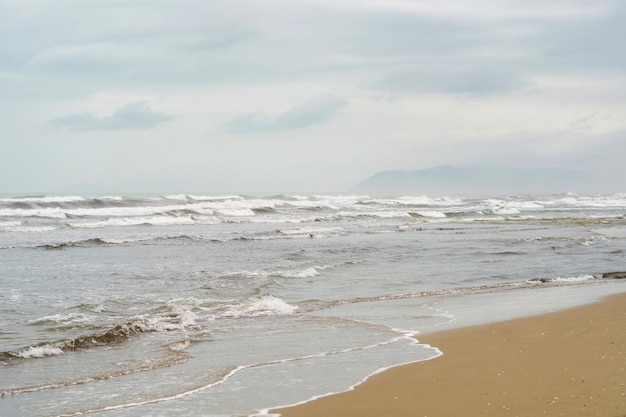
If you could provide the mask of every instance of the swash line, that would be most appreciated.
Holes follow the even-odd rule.
[[[412,332],[406,332],[402,335],[383,342],[358,348],[350,348],[298,357],[278,360],[248,365],[241,365],[233,369],[227,373],[219,380],[203,386],[184,392],[174,395],[138,402],[114,405],[96,409],[75,412],[75,413],[54,415],[54,417],[72,417],[85,415],[94,413],[118,410],[128,408],[171,401],[189,396],[206,390],[222,384],[226,382],[232,377],[239,372],[246,369],[251,369],[259,367],[324,357],[333,355],[353,352],[370,349],[395,343],[401,340],[406,339],[411,340],[412,344],[422,346],[414,337],[418,332],[410,331]],[[438,351],[438,356],[442,353]],[[378,373],[380,370],[374,373]]]

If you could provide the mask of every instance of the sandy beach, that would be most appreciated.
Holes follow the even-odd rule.
[[[419,342],[437,346],[444,354],[433,360],[396,367],[373,376],[354,390],[321,398],[301,405],[269,411],[287,417],[358,417],[484,416],[601,416],[626,417],[626,292],[592,304],[548,314],[422,335]]]

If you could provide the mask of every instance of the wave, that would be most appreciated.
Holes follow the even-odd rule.
[[[280,196],[263,197],[237,196],[208,196],[183,194],[153,197],[136,197],[106,196],[94,198],[74,197],[37,197],[0,199],[0,232],[22,232],[45,233],[65,228],[88,229],[147,225],[161,227],[191,225],[210,225],[224,223],[293,223],[363,221],[376,220],[387,221],[411,219],[422,222],[485,221],[502,221],[601,222],[607,220],[622,222],[626,220],[626,194],[590,197],[586,196],[562,195],[546,197],[455,198],[451,197],[405,196],[382,199],[373,199],[367,196]]]
[[[74,242],[54,243],[46,244],[37,246],[44,249],[53,250],[60,250],[68,248],[79,247],[97,246],[102,245],[106,245],[110,243],[105,240],[100,238],[92,238],[88,239],[80,240]]]
[[[283,278],[308,278],[313,277],[319,275],[321,270],[332,268],[330,265],[325,265],[323,266],[307,267],[302,269],[286,270],[273,272],[272,275]]]
[[[319,228],[308,228],[286,229],[280,229],[227,237],[222,239],[222,241],[229,240],[254,241],[288,239],[317,239],[341,236],[348,234],[348,232],[342,227],[321,227]]]
[[[593,274],[587,274],[575,276],[565,277],[543,278],[534,278],[527,281],[527,282],[532,283],[571,283],[591,281],[604,279],[605,280],[613,280],[626,279],[626,271],[614,271],[610,272],[606,272]]]
[[[128,338],[145,333],[156,332],[166,332],[197,328],[196,314],[189,310],[180,308],[175,308],[164,315],[138,317],[125,323],[118,324],[113,327],[100,332],[92,333],[74,338],[34,344],[16,351],[8,351],[0,353],[0,358],[9,359],[24,359],[41,358],[60,355],[75,351],[114,345],[125,342]],[[30,323],[35,325],[50,321],[65,324],[73,322],[81,322],[88,320],[82,315],[56,315],[39,318]]]
[[[543,287],[550,288],[559,286],[576,285],[592,285],[600,283],[606,280],[613,280],[626,279],[626,271],[609,272],[589,274],[567,277],[544,277],[534,278],[522,281],[506,282],[473,286],[448,288],[443,289],[368,297],[362,297],[354,299],[349,299],[329,301],[324,301],[312,300],[305,303],[299,303],[300,310],[304,314],[348,304],[355,304],[391,300],[397,300],[417,298],[424,298],[436,296],[448,296],[452,297],[472,294],[476,294],[532,288]]]
[[[13,220],[11,221],[0,221],[0,228],[4,229],[5,228],[12,228],[17,227],[22,225],[22,222],[20,221]]]
[[[73,338],[38,343],[13,351],[0,352],[0,359],[7,361],[33,359],[38,359],[66,354],[71,352],[120,344],[137,335],[154,332],[170,332],[180,330],[202,329],[197,323],[198,314],[188,308],[176,306],[182,302],[188,307],[197,304],[200,309],[210,314],[206,317],[211,319],[226,318],[236,318],[285,315],[292,315],[299,307],[292,305],[279,298],[269,295],[264,295],[259,297],[252,297],[236,303],[227,302],[211,307],[200,307],[201,302],[197,300],[173,300],[168,307],[168,312],[160,315],[152,315],[140,316],[102,331],[91,333]],[[65,325],[76,324],[80,325],[87,321],[91,321],[88,317],[81,314],[61,314],[39,318],[30,322],[31,325],[39,325],[51,322]],[[167,348],[173,351],[183,351],[189,344],[185,343],[173,344]]]
[[[76,313],[69,313],[67,314],[59,314],[37,318],[29,321],[28,323],[37,325],[39,324],[52,323],[61,324],[86,323],[92,321],[94,317]]]
[[[119,245],[142,242],[165,240],[174,240],[178,239],[185,240],[194,240],[198,238],[192,235],[175,235],[173,236],[152,236],[128,238],[119,238],[115,239],[111,238],[104,238],[98,237],[72,241],[66,242],[58,242],[23,247],[34,249],[57,250],[62,250],[70,248],[81,248],[105,245]],[[11,246],[10,248],[18,247],[16,246]]]
[[[85,197],[75,196],[53,196],[49,197],[43,196],[28,196],[24,197],[0,198],[0,203],[17,204],[45,204],[54,203],[54,204],[71,202],[86,201]]]
[[[598,276],[590,275],[581,275],[579,276],[564,277],[546,278],[534,278],[527,281],[530,283],[570,283],[590,281],[598,279]]]
[[[256,214],[272,214],[277,213],[277,210],[273,207],[256,207],[258,208],[253,208],[252,211]]]
[[[439,211],[435,211],[431,210],[429,211],[425,211],[411,212],[407,213],[412,217],[419,218],[444,218],[448,217],[447,214]]]
[[[259,298],[252,298],[238,304],[230,306],[220,312],[219,315],[224,318],[231,318],[252,317],[278,315],[292,315],[299,307],[292,305],[279,298],[269,295],[265,295]]]
[[[148,235],[129,237],[109,238],[111,237],[97,237],[61,242],[54,242],[41,244],[37,243],[31,243],[0,246],[0,250],[5,249],[23,248],[32,249],[57,250],[62,250],[74,248],[82,248],[106,245],[123,245],[144,242],[173,241],[198,241],[221,242],[225,240],[193,234],[173,234],[171,235]],[[239,238],[231,238],[235,240]]]
[[[213,195],[205,195],[183,194],[172,194],[168,195],[164,195],[159,198],[153,196],[150,200],[157,201],[160,199],[168,200],[181,201],[203,201],[216,202],[228,200],[235,200],[240,201],[246,199],[242,196],[236,195],[223,195],[219,196]]]
[[[626,271],[614,271],[612,272],[605,272],[600,274],[600,278],[609,279],[626,279]]]
[[[379,205],[407,207],[422,207],[439,206],[441,207],[458,205],[463,203],[463,199],[455,197],[431,197],[424,195],[420,196],[403,196],[395,198],[379,199],[365,199],[360,202],[360,204],[369,205]]]
[[[315,221],[322,221],[326,222],[346,220],[357,219],[404,219],[412,217],[410,213],[404,210],[398,211],[382,210],[380,211],[340,211],[324,216],[319,216],[315,218]]]
[[[286,195],[282,194],[264,197],[235,195],[209,195],[177,194],[157,196],[129,196],[109,195],[93,197],[73,196],[35,196],[0,198],[0,205],[26,208],[39,207],[90,207],[113,206],[152,206],[167,205],[172,202],[183,203],[223,203],[247,205],[265,203],[306,207],[319,206],[326,207],[349,206],[354,204],[365,205],[398,206],[413,206],[417,207],[434,206],[453,206],[473,204],[481,204],[489,206],[505,206],[532,209],[548,206],[583,206],[587,207],[602,206],[616,206],[621,207],[626,204],[626,193],[617,193],[597,196],[568,194],[539,196],[512,196],[495,198],[491,197],[485,198],[446,196],[434,197],[425,195],[409,196],[398,196],[386,198],[372,198],[366,195]]]
[[[285,229],[281,229],[277,231],[278,237],[301,238],[316,238],[334,236],[344,234],[345,230],[343,227],[313,227],[305,228],[297,227],[299,228]]]
[[[57,227],[51,226],[15,226],[17,227],[6,228],[3,230],[8,231],[18,232],[31,233],[35,233],[48,232],[53,231],[58,229]]]
[[[149,331],[153,331],[145,323],[137,322],[130,322],[121,324],[102,332],[83,336],[72,339],[66,339],[53,342],[47,342],[30,346],[17,351],[3,352],[2,356],[9,357],[26,359],[60,355],[64,354],[69,351],[98,347],[120,343],[131,336]]]
[[[72,228],[83,229],[92,229],[108,227],[149,225],[158,226],[187,225],[196,224],[195,220],[190,216],[171,215],[169,216],[147,216],[110,218],[93,222],[76,222],[68,223],[67,225]]]
[[[59,388],[91,383],[91,382],[108,380],[113,378],[159,369],[166,368],[184,363],[191,359],[191,355],[183,351],[191,344],[190,340],[186,339],[182,341],[170,343],[167,348],[172,354],[163,358],[154,358],[141,364],[132,366],[124,369],[116,370],[102,374],[90,375],[86,377],[47,384],[15,388],[0,391],[0,398],[7,396],[11,396]],[[41,357],[53,356],[54,355],[45,355]]]
[[[311,277],[319,275],[319,270],[313,267],[309,267],[302,270],[289,271],[282,274],[286,277],[299,278],[304,278]]]
[[[66,214],[62,209],[58,208],[0,208],[0,217],[11,218],[21,218],[30,217],[41,218],[62,219],[66,219]]]

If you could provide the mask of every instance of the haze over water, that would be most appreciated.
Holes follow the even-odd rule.
[[[246,416],[271,407],[303,401],[319,395],[345,390],[378,370],[439,355],[439,350],[418,344],[409,336],[448,327],[451,322],[488,321],[490,317],[469,317],[448,306],[476,306],[487,301],[500,318],[561,307],[573,289],[591,294],[623,291],[623,260],[626,237],[626,194],[590,196],[563,194],[559,195],[476,198],[412,196],[373,198],[366,196],[312,195],[241,196],[235,195],[40,196],[0,198],[0,413],[3,417],[80,415],[115,416]],[[528,301],[516,305],[498,304],[512,293]]]

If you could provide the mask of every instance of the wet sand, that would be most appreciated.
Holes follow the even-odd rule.
[[[533,416],[601,416],[626,417],[626,293],[609,297],[599,302],[554,313],[429,334],[420,337],[420,342],[438,347],[444,354],[433,360],[396,367],[373,376],[354,390],[321,398],[301,405],[269,411],[287,417],[370,417]]]

